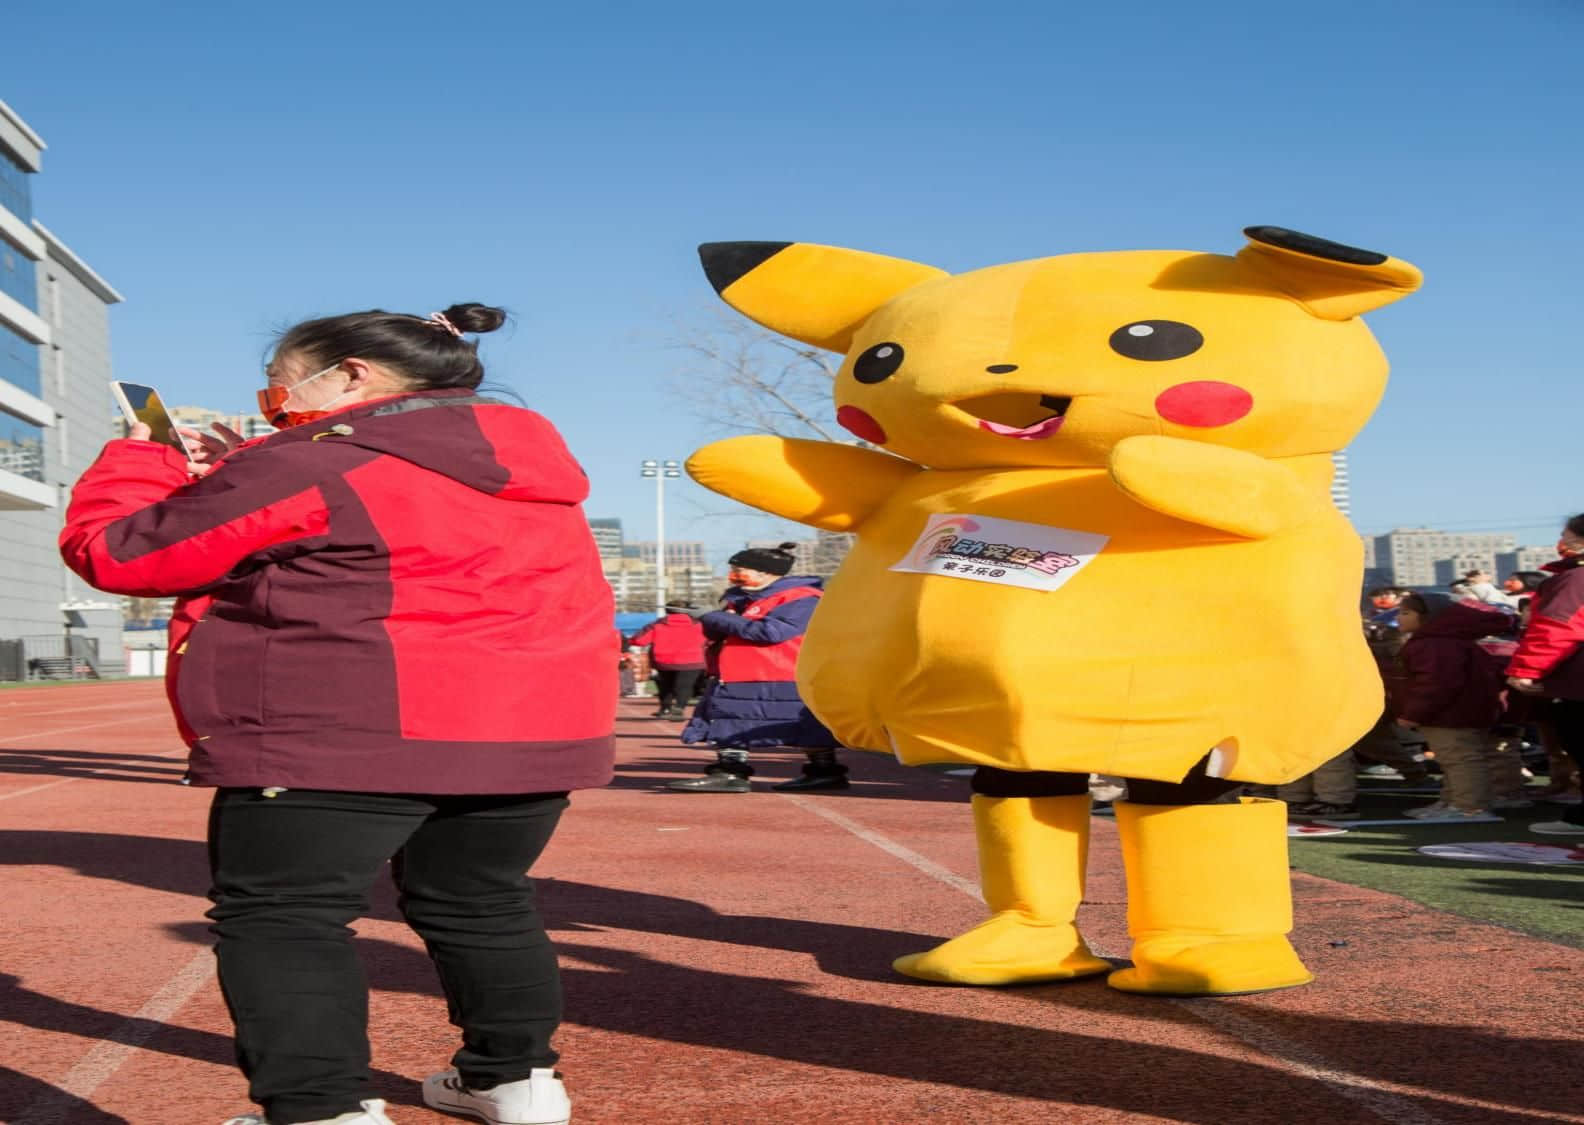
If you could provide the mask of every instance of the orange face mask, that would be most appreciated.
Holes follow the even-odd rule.
[[[329,408],[351,391],[344,392],[319,408],[310,410],[296,411],[286,409],[286,405],[298,389],[335,370],[340,366],[338,362],[290,386],[271,385],[256,392],[260,411],[271,425],[278,429],[285,429],[320,419],[330,413]]]

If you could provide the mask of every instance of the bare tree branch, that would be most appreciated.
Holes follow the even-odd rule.
[[[840,366],[824,351],[777,335],[723,309],[708,324],[682,330],[672,347],[682,354],[682,363],[672,378],[676,391],[710,429],[726,434],[763,433],[789,437],[813,437],[833,443],[861,444],[834,425],[831,387]]]

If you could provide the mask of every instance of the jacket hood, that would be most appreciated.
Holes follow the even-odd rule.
[[[1512,614],[1483,604],[1455,602],[1435,612],[1413,636],[1420,638],[1437,637],[1476,640],[1487,636],[1508,634],[1513,630],[1516,620]]]
[[[588,479],[553,426],[536,412],[482,396],[469,389],[449,389],[406,394],[358,404],[271,436],[269,442],[332,440],[396,457],[503,500],[577,505],[588,497]]]

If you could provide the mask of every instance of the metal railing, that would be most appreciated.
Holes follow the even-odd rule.
[[[83,679],[101,678],[98,638],[73,635],[43,635],[0,640],[0,681]]]

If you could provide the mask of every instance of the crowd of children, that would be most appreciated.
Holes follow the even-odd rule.
[[[1507,574],[1499,588],[1489,573],[1471,570],[1444,592],[1418,592],[1396,587],[1370,589],[1363,629],[1379,663],[1386,692],[1386,712],[1373,730],[1356,745],[1307,776],[1278,789],[1295,819],[1356,820],[1357,774],[1365,759],[1376,763],[1365,770],[1429,785],[1440,774],[1439,798],[1402,814],[1408,818],[1439,821],[1486,820],[1500,811],[1532,808],[1537,800],[1555,801],[1566,810],[1560,820],[1530,825],[1544,835],[1584,836],[1584,816],[1579,807],[1580,775],[1572,715],[1584,705],[1569,683],[1576,671],[1584,679],[1584,627],[1584,515],[1569,521],[1558,544],[1559,559],[1543,571]]]

